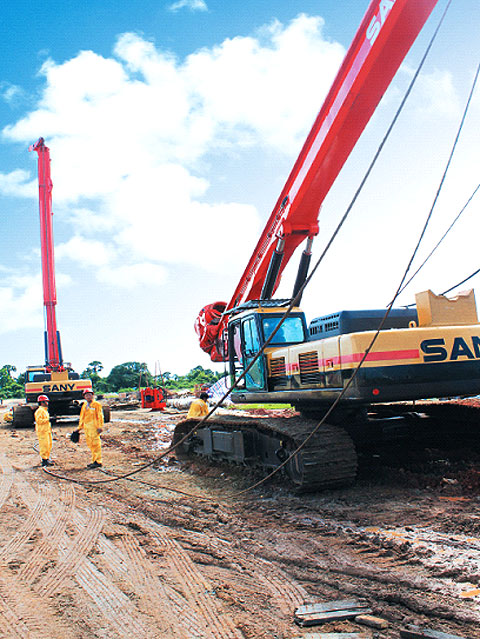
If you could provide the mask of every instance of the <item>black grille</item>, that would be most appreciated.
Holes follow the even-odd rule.
[[[318,355],[317,351],[306,352],[299,355],[300,382],[303,384],[320,384],[323,380],[323,376],[319,369]]]
[[[275,386],[286,386],[288,382],[286,375],[286,370],[285,357],[279,358],[272,358],[270,362],[270,366],[272,381]]]

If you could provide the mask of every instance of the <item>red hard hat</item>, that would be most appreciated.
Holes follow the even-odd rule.
[[[49,402],[49,399],[47,395],[41,395],[37,397],[37,402]]]
[[[87,389],[83,390],[83,395],[85,395],[89,393],[93,394],[93,390],[91,389]]]

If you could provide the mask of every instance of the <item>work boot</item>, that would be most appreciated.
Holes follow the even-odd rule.
[[[48,459],[43,459],[42,457],[42,461],[41,463],[42,467],[44,467],[53,465],[53,463],[52,461]]]
[[[87,468],[90,469],[94,469],[98,468],[102,466],[102,464],[96,461],[93,462],[87,465]]]

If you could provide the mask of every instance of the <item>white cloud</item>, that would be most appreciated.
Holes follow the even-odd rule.
[[[193,11],[208,11],[207,3],[203,0],[179,0],[175,2],[168,6],[169,11],[175,12],[183,8],[187,8]]]
[[[3,100],[8,104],[14,104],[20,100],[24,95],[23,89],[15,85],[13,85],[7,82],[0,82],[0,94]]]
[[[56,214],[76,225],[74,237],[57,248],[57,255],[105,269],[95,271],[98,278],[117,286],[122,281],[107,270],[121,258],[129,276],[144,267],[145,258],[160,265],[170,262],[192,264],[206,269],[225,268],[237,271],[244,265],[261,225],[254,205],[209,197],[212,180],[218,180],[220,154],[233,155],[246,146],[262,146],[284,156],[292,155],[301,143],[344,53],[342,46],[325,41],[322,36],[323,19],[301,15],[286,26],[275,21],[255,36],[230,39],[211,49],[203,49],[180,61],[134,33],[120,35],[112,57],[107,58],[86,50],[60,65],[49,59],[40,69],[46,84],[37,108],[3,131],[4,138],[23,143],[32,142],[40,130],[52,152],[53,199]],[[17,171],[0,176],[0,192],[33,197],[36,191],[28,173]],[[164,281],[162,269],[157,270],[156,282]],[[102,238],[102,233],[109,236],[108,249]]]
[[[425,73],[420,76],[417,83],[416,90],[418,98],[415,102],[416,108],[422,112],[425,116],[446,117],[455,117],[460,113],[461,107],[454,84],[454,80],[451,71],[435,69],[430,73]]]
[[[143,285],[150,287],[164,284],[167,278],[167,271],[161,265],[146,262],[115,267],[106,267],[98,270],[98,279],[102,282],[115,287],[129,289]]]
[[[111,260],[111,251],[103,242],[96,240],[89,240],[77,235],[67,242],[56,246],[55,253],[57,259],[68,258],[78,262],[83,265],[92,266],[104,266]]]
[[[26,171],[19,169],[6,173],[0,173],[0,193],[4,195],[12,195],[26,197],[34,197],[38,192],[38,185],[35,181],[31,180],[31,175]]]
[[[2,284],[0,287],[0,333],[4,333],[25,328],[36,327],[42,326],[42,314],[43,304],[41,279],[40,274],[33,276],[20,276],[15,274],[7,269],[2,269]]]
[[[218,188],[228,177],[224,164],[244,156],[252,146],[260,160],[294,159],[345,54],[342,45],[323,38],[323,18],[300,15],[285,26],[275,20],[253,36],[227,39],[218,46],[202,49],[181,60],[156,47],[154,43],[130,32],[119,37],[111,58],[86,50],[60,65],[50,59],[40,68],[46,84],[37,108],[2,131],[5,139],[27,144],[37,138],[40,130],[52,152],[53,196],[56,214],[72,225],[73,237],[57,249],[58,257],[66,256],[93,268],[96,278],[115,287],[139,280],[150,270],[157,285],[165,281],[165,265],[174,263],[238,274],[245,264],[263,225],[249,195],[238,188],[236,197]],[[455,107],[455,92],[449,74],[438,73],[424,79],[421,92],[429,95],[429,110],[449,115]],[[26,171],[0,174],[0,193],[34,197],[36,190],[34,182]],[[257,166],[249,160],[241,168],[240,185],[256,178]],[[215,187],[227,196],[214,197]]]

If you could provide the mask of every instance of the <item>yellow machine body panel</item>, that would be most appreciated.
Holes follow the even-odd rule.
[[[90,379],[79,379],[79,375],[70,369],[62,371],[57,371],[47,372],[44,366],[32,367],[27,367],[25,390],[27,402],[36,402],[39,394],[47,394],[50,401],[82,400],[84,390],[92,390],[92,384]]]
[[[466,326],[435,326],[388,330],[380,332],[373,347],[364,361],[355,381],[346,393],[346,398],[373,402],[480,393],[480,324]],[[270,388],[274,390],[329,389],[342,389],[361,361],[374,336],[375,330],[341,335],[274,350],[267,354]]]
[[[349,382],[377,332],[370,327],[381,322],[369,317],[370,329],[364,330],[357,328],[364,320],[361,312],[352,312],[333,315],[312,323],[304,339],[291,339],[300,335],[288,327],[283,334],[264,351],[265,375],[260,374],[261,363],[255,364],[243,388],[234,394],[234,401],[274,401],[301,404],[330,403],[348,386],[342,401],[362,404],[432,398],[446,398],[461,395],[475,395],[480,393],[480,330],[473,291],[464,292],[452,300],[427,291],[417,295],[417,320],[402,319],[402,327],[382,329],[353,381]],[[283,311],[282,307],[256,308],[231,319],[242,338],[243,366],[253,359],[253,346],[249,337],[255,323],[259,341],[267,340],[269,332],[269,323],[276,326]],[[302,312],[295,308],[290,326],[300,325]],[[383,311],[371,311],[382,317]],[[322,331],[326,337],[318,339]],[[283,338],[285,346],[280,345]]]

